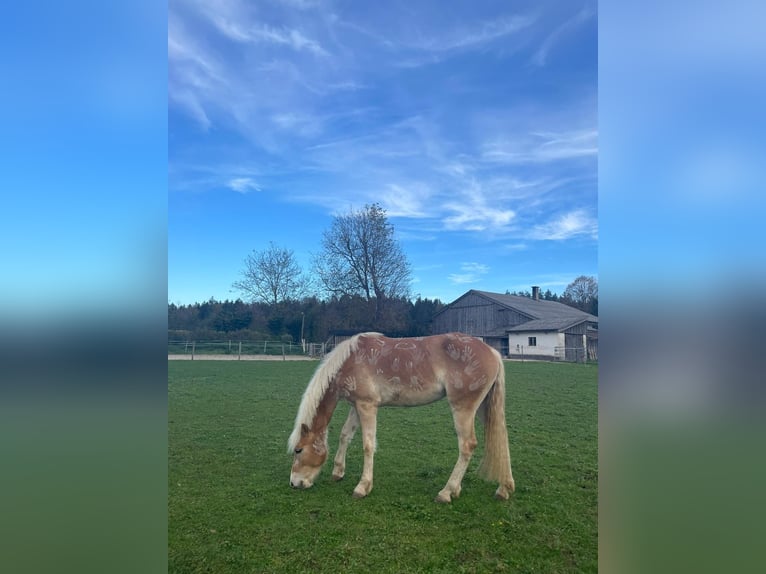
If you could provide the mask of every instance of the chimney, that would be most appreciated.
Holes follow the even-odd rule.
[[[538,286],[532,286],[532,297],[535,301],[540,299],[540,287]]]

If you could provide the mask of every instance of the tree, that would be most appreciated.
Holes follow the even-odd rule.
[[[410,265],[394,235],[393,226],[388,222],[385,210],[375,203],[357,211],[351,210],[348,214],[335,217],[329,230],[324,232],[322,242],[322,252],[315,257],[314,266],[317,275],[324,289],[334,297],[360,296],[373,305],[373,325],[379,325],[383,309],[387,301],[408,296],[411,273]]]
[[[232,283],[234,287],[254,301],[259,301],[276,306],[289,300],[298,299],[304,295],[308,289],[309,281],[304,275],[291,250],[285,248],[281,248],[270,242],[269,248],[262,251],[254,251],[245,258],[245,267],[242,273],[242,279]]]
[[[423,336],[431,334],[431,325],[433,317],[444,305],[439,299],[430,300],[430,299],[422,299],[419,295],[416,300],[410,303],[411,307],[410,313],[411,321],[409,336]]]
[[[562,296],[562,301],[588,313],[597,315],[598,311],[598,284],[595,278],[590,276],[579,276],[571,283],[567,287]]]

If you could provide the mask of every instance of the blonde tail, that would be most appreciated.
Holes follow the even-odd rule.
[[[484,457],[479,468],[479,473],[489,481],[499,481],[499,486],[495,494],[496,498],[507,499],[510,493],[514,491],[515,485],[512,474],[505,411],[505,369],[500,355],[496,352],[498,363],[498,371],[495,381],[481,405],[480,409],[483,417],[485,432],[485,446]]]

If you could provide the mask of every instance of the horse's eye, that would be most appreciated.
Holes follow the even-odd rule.
[[[299,454],[301,453],[303,449],[301,448],[295,448],[294,452],[296,453],[294,454]]]

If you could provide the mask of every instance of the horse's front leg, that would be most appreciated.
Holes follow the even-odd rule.
[[[373,462],[376,445],[376,428],[377,406],[372,403],[356,403],[356,409],[362,431],[364,458],[362,477],[352,493],[355,498],[359,498],[367,496],[372,489],[373,483]]]
[[[353,405],[352,405],[341,431],[339,445],[334,461],[334,465],[332,474],[332,478],[337,481],[342,479],[345,474],[345,461],[347,449],[350,442],[353,438],[359,425],[359,418]]]

